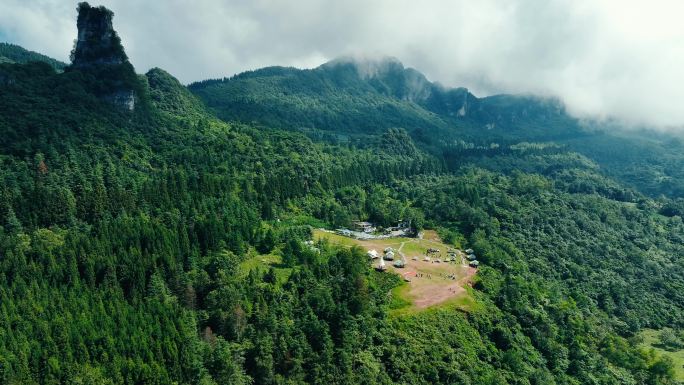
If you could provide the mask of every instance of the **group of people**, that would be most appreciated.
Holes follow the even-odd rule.
[[[416,278],[423,278],[432,279],[432,275],[430,274],[417,272],[415,275]],[[444,275],[446,274],[440,274],[440,278],[441,277],[445,279],[456,280],[456,275],[454,274]]]

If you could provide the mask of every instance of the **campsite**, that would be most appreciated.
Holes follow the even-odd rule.
[[[384,261],[386,272],[399,274],[406,283],[392,292],[410,303],[410,310],[420,310],[437,305],[449,303],[453,300],[470,300],[468,292],[469,285],[478,268],[470,267],[465,254],[442,242],[434,231],[425,231],[422,238],[411,238],[405,237],[364,240],[350,238],[324,229],[315,229],[314,234],[314,240],[326,239],[330,242],[345,246],[359,246],[371,253],[374,249],[377,254],[377,259],[371,262],[376,269],[386,250],[393,253],[397,261],[403,257],[405,267],[395,267],[393,261]],[[451,259],[450,254],[455,256],[453,261],[445,261]]]

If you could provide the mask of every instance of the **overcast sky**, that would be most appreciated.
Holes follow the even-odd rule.
[[[170,0],[166,1],[103,0],[91,1],[91,5],[105,5],[115,12],[114,24],[135,67],[140,73],[156,66],[167,70],[184,82],[227,76],[272,64],[311,68],[341,55],[393,56],[426,74],[429,79],[450,86],[465,86],[479,96],[497,93],[536,93],[561,97],[574,115],[617,118],[633,124],[647,124],[665,128],[684,127],[684,1],[678,0],[424,0]],[[66,61],[76,35],[76,2],[61,0],[0,0],[0,39]]]

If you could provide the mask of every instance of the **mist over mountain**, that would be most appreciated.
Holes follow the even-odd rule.
[[[0,45],[0,384],[202,384],[291,384],[680,385],[684,380],[684,140],[670,132],[617,129],[603,121],[579,120],[564,102],[547,96],[503,94],[482,97],[467,89],[444,86],[393,57],[343,56],[312,68],[268,67],[184,85],[173,70],[155,67],[140,74],[134,47],[150,42],[150,34],[127,35],[136,29],[119,28],[144,17],[83,2],[70,20],[71,61],[68,65],[13,44]],[[183,12],[176,3],[143,5],[160,14],[171,12],[179,19],[206,15],[203,3]],[[274,3],[267,8],[276,13],[294,8],[321,16],[330,11],[367,12],[341,3],[332,10]],[[51,9],[48,4],[20,18],[29,25]],[[239,60],[260,62],[259,50],[244,49]],[[23,9],[10,2],[3,2],[0,11]],[[236,6],[237,14],[263,3]],[[334,39],[324,33],[320,38],[335,48]],[[277,22],[307,30],[279,16]],[[171,35],[180,39],[186,30],[177,27]],[[332,19],[330,28],[344,32]],[[678,102],[665,100],[667,110]]]
[[[341,55],[391,55],[426,74],[429,79],[454,87],[466,87],[479,96],[507,93],[531,93],[562,99],[572,115],[579,118],[620,121],[619,128],[640,128],[644,126],[682,132],[684,118],[680,108],[661,100],[682,100],[684,49],[679,42],[684,35],[684,28],[676,16],[682,13],[682,5],[676,0],[656,0],[650,8],[636,2],[618,2],[611,0],[593,0],[542,2],[534,0],[500,1],[431,0],[426,3],[388,0],[364,1],[306,1],[295,7],[283,0],[267,2],[205,1],[189,10],[183,1],[168,1],[162,9],[151,3],[127,0],[107,0],[104,4],[122,16],[118,29],[132,59],[143,72],[150,68],[161,67],[176,75],[184,84],[210,78],[216,78],[274,65],[314,68]],[[74,4],[57,0],[41,1],[7,0],[0,4],[0,41],[10,41],[67,62],[76,29]]]
[[[554,119],[563,119],[577,127],[577,120],[566,114],[562,103],[554,99],[532,96],[497,95],[492,97],[478,98],[464,88],[450,88],[431,82],[419,71],[405,67],[396,58],[365,59],[340,58],[311,70],[301,70],[293,68],[273,67],[247,72],[228,79],[210,80],[191,84],[189,88],[201,98],[217,113],[227,117],[272,124],[283,124],[306,129],[366,133],[396,126],[411,130],[444,129],[452,136],[489,130],[488,135],[505,135],[507,131],[525,126],[527,136],[534,137],[535,127]],[[287,114],[301,114],[301,122],[293,117],[272,118],[268,115],[280,111]],[[555,125],[548,125],[536,134],[547,135],[555,129]],[[357,120],[349,121],[351,111],[362,111]],[[367,115],[383,117],[381,122],[369,121]],[[273,109],[264,105],[282,104],[284,109]],[[447,130],[450,126],[460,131]]]
[[[606,167],[605,172],[649,194],[679,196],[684,190],[680,181],[684,175],[684,169],[678,147],[671,147],[668,143],[679,141],[678,137],[647,130],[624,130],[603,122],[580,120],[569,114],[563,103],[557,99],[531,95],[497,95],[479,98],[464,88],[450,88],[431,82],[419,71],[406,67],[395,58],[340,58],[310,70],[280,67],[270,67],[237,75],[230,78],[203,81],[191,84],[188,88],[221,118],[305,132],[310,137],[335,142],[367,143],[367,135],[376,135],[390,128],[403,128],[420,144],[431,151],[441,151],[447,159],[467,146],[506,148],[522,141],[554,141],[589,157]],[[635,168],[649,169],[649,178],[633,178]],[[630,148],[628,152],[615,152],[615,148]],[[626,159],[642,159],[634,165]]]

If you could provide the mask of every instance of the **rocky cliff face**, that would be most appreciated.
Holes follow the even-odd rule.
[[[131,90],[122,90],[111,93],[102,96],[103,100],[105,100],[115,105],[128,110],[131,111],[135,109],[136,97],[135,92]]]
[[[101,98],[119,107],[129,110],[134,110],[137,98],[135,90],[136,77],[133,67],[129,62],[119,37],[113,27],[113,12],[103,6],[93,7],[86,2],[78,4],[78,17],[77,22],[78,34],[74,49],[71,54],[72,64],[71,69],[91,73],[99,80],[108,85],[107,89],[97,92]]]
[[[87,2],[79,3],[78,10],[78,17],[77,22],[78,34],[76,44],[72,54],[73,66],[78,67],[106,64],[123,64],[127,59],[119,37],[113,27],[112,18],[114,13],[103,6],[97,7],[91,7]]]

